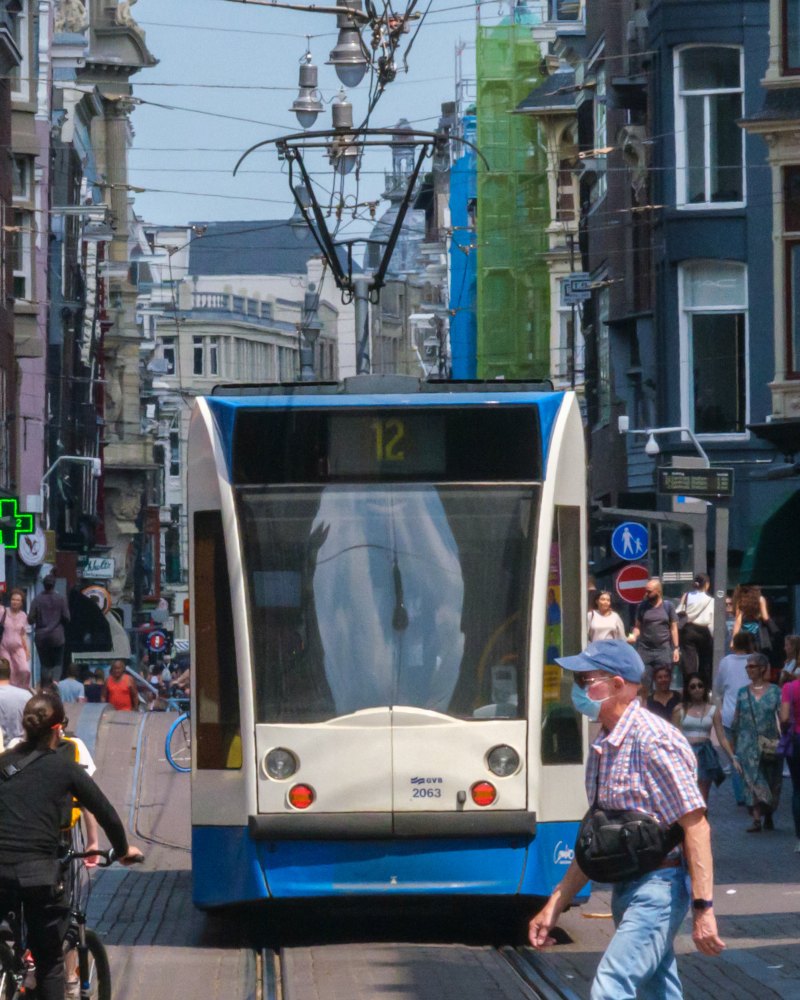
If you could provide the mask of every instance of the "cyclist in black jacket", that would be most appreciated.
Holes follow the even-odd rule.
[[[131,864],[142,855],[138,849],[128,845],[125,830],[115,809],[83,768],[67,755],[55,752],[63,733],[64,707],[57,695],[47,692],[31,697],[23,712],[24,741],[0,756],[0,915],[12,909],[17,898],[24,902],[29,944],[37,969],[37,996],[42,1000],[63,1000],[65,987],[62,943],[65,930],[66,911],[60,880],[59,854],[62,843],[62,828],[73,798],[94,814],[107,835],[121,864]]]

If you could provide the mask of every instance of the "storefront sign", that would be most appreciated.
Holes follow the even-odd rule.
[[[109,557],[88,557],[78,561],[78,567],[84,579],[113,579],[115,566],[114,559]]]

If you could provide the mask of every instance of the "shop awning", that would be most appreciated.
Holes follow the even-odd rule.
[[[750,583],[762,586],[781,586],[800,585],[800,533],[797,528],[800,523],[800,489],[773,511],[758,531],[752,544],[745,554],[741,568],[740,579],[742,583]]]

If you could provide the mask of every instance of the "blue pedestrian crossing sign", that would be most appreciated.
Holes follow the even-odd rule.
[[[636,522],[624,522],[615,529],[611,538],[611,545],[614,552],[619,558],[632,561],[639,559],[647,553],[649,545],[649,534],[646,526]]]

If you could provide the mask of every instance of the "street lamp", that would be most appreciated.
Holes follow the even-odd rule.
[[[337,14],[337,23],[339,31],[336,45],[329,55],[328,65],[333,65],[339,79],[344,86],[351,88],[357,86],[364,77],[368,65],[356,19],[352,14]],[[348,7],[356,14],[362,11],[361,0],[343,0],[342,6]]]
[[[623,415],[618,417],[618,433],[643,436],[647,438],[644,450],[649,457],[654,458],[659,455],[661,450],[656,438],[659,436],[671,434],[679,434],[687,436],[700,457],[705,468],[710,468],[710,459],[690,427],[680,426],[640,429],[633,429],[629,427],[629,417]]]
[[[307,50],[301,62],[299,73],[299,92],[290,109],[294,112],[301,127],[305,129],[310,128],[323,108],[317,88],[318,82],[318,68],[313,64],[311,52]]]
[[[333,138],[328,150],[329,159],[336,172],[343,175],[351,172],[359,158],[359,150],[352,133],[353,125],[353,108],[342,88],[334,100],[332,107],[332,115],[333,127],[337,134]]]
[[[99,478],[102,473],[102,465],[100,457],[81,456],[61,455],[54,461],[41,478],[39,494],[46,520],[46,506],[45,501],[48,494],[48,486],[47,481],[50,476],[62,462],[71,462],[77,464],[89,465],[91,469],[92,478]]]

